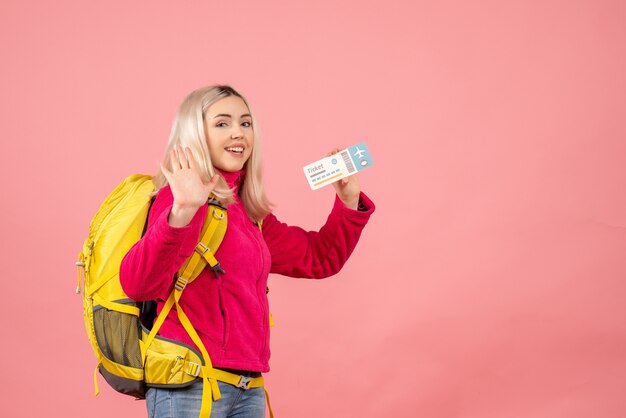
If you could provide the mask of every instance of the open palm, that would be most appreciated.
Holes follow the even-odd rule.
[[[161,169],[169,184],[173,195],[175,206],[186,208],[198,208],[207,202],[209,196],[215,187],[219,179],[219,175],[214,175],[209,182],[203,181],[200,174],[197,169],[191,149],[187,146],[184,150],[179,144],[170,151],[171,170],[169,170],[161,163]]]

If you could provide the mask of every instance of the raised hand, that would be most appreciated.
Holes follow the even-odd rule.
[[[336,191],[338,196],[347,207],[356,210],[358,206],[360,191],[360,184],[356,173],[333,183],[332,184]],[[326,156],[337,154],[342,149],[338,148],[333,148]]]
[[[179,145],[170,151],[171,170],[169,170],[160,162],[161,169],[169,184],[174,198],[174,203],[168,221],[170,225],[178,227],[187,225],[200,207],[206,203],[210,194],[213,190],[219,179],[219,175],[214,175],[209,182],[204,182],[196,166],[191,149],[187,147],[184,149]]]

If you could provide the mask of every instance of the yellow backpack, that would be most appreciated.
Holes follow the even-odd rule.
[[[119,268],[124,255],[142,236],[145,231],[147,216],[152,202],[151,193],[156,190],[150,175],[134,174],[128,177],[109,194],[91,221],[89,234],[78,257],[79,276],[76,292],[80,294],[82,281],[84,317],[87,333],[98,362],[94,374],[95,395],[99,393],[97,378],[98,370],[115,390],[141,399],[145,398],[145,385],[161,387],[184,387],[202,378],[204,384],[200,417],[210,417],[212,400],[220,399],[218,380],[246,389],[263,386],[263,377],[251,378],[237,375],[213,368],[207,351],[191,323],[178,303],[187,284],[194,280],[207,265],[217,274],[224,273],[214,255],[224,236],[227,225],[227,210],[216,201],[209,199],[209,210],[195,252],[179,270],[174,288],[154,324],[153,309],[148,308],[155,303],[138,303],[128,297],[122,289],[119,279]],[[174,306],[180,321],[200,352],[188,346],[156,335],[168,314]],[[266,391],[270,416],[273,416]]]

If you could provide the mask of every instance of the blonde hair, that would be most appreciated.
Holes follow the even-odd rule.
[[[169,153],[175,146],[180,145],[191,149],[203,180],[208,182],[212,176],[216,174],[207,144],[207,134],[205,130],[204,119],[208,108],[213,104],[226,97],[235,96],[243,100],[251,114],[254,137],[254,145],[250,156],[244,166],[246,173],[240,186],[240,198],[249,217],[256,222],[261,221],[271,212],[272,206],[265,193],[262,181],[261,158],[261,147],[256,119],[246,99],[229,85],[215,85],[201,88],[190,93],[184,100],[178,110],[173,123],[168,142],[162,161],[166,168],[171,170],[171,165]],[[221,177],[212,193],[222,204],[227,205],[235,202],[233,191]],[[167,184],[167,180],[160,169],[153,179],[157,192]]]

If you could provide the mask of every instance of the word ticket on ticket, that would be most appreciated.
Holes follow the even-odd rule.
[[[311,188],[315,190],[351,175],[373,165],[372,159],[368,149],[364,142],[360,143],[345,149],[336,154],[326,157],[304,167],[304,172]]]

